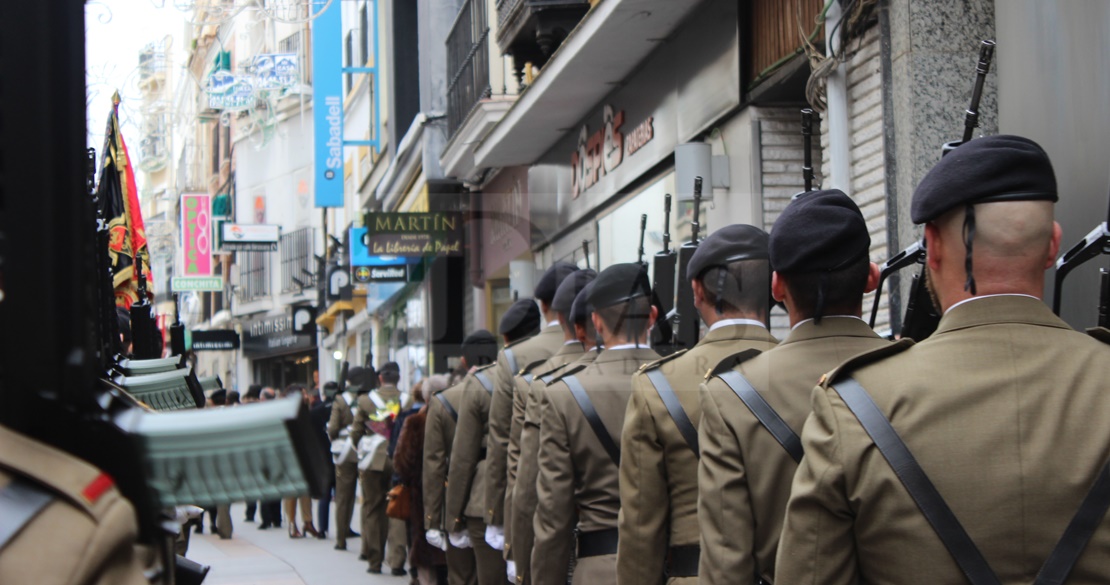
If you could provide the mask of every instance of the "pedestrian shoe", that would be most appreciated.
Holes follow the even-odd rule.
[[[259,530],[265,530],[273,526],[271,525],[273,524],[264,522],[265,523],[261,523],[258,527]]]
[[[359,555],[358,560],[363,561],[369,560],[366,554],[363,553]]]
[[[313,536],[317,538],[323,538],[320,532],[317,531],[313,524],[310,522],[303,525],[302,530],[304,537]]]
[[[343,544],[338,544],[338,543],[334,546],[334,550],[341,551],[346,551],[347,547]]]
[[[394,576],[405,576],[407,575],[407,571],[403,568],[393,568],[390,573]]]
[[[360,533],[357,532],[352,529],[348,531],[348,533],[349,537],[356,538],[361,537]]]
[[[316,535],[316,538],[322,540],[326,539],[327,535],[326,531],[318,531]]]
[[[297,529],[295,523],[289,523],[289,537],[292,539],[297,539],[303,537],[302,533]]]
[[[380,567],[378,568],[369,568],[368,567],[367,572],[371,574],[382,574],[382,571]]]

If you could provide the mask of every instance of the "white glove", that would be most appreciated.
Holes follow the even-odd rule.
[[[204,509],[196,506],[188,505],[183,506],[177,506],[175,509],[175,522],[179,524],[183,524],[193,519],[198,518],[204,513]]]
[[[517,583],[517,574],[515,562],[509,559],[506,563],[506,572],[508,579],[509,583]]]
[[[426,530],[426,539],[429,544],[445,552],[447,551],[448,547],[445,538],[445,534],[441,531],[432,529],[434,530]]]
[[[457,548],[471,548],[472,546],[469,536],[466,532],[449,533],[449,540],[451,545]]]
[[[504,531],[503,526],[487,525],[485,532],[485,540],[489,545],[496,550],[503,550],[504,546]]]

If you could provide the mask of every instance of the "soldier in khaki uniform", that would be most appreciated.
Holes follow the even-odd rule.
[[[362,554],[369,563],[368,573],[381,574],[389,527],[388,518],[385,514],[386,496],[390,488],[392,473],[392,463],[387,454],[387,437],[381,439],[371,452],[369,465],[358,472],[362,498],[361,508]],[[379,375],[381,384],[380,388],[359,394],[351,435],[352,442],[357,448],[363,436],[375,434],[369,428],[370,417],[390,403],[398,403],[402,395],[396,385],[400,379],[399,366],[392,361],[382,366]],[[367,379],[360,384],[364,390],[369,386]]]
[[[720,228],[700,243],[687,268],[696,309],[709,329],[707,335],[689,350],[678,352],[648,365],[632,379],[632,391],[622,433],[620,540],[617,583],[637,585],[659,585],[672,576],[671,582],[696,583],[698,550],[697,499],[697,448],[696,431],[699,421],[698,386],[709,369],[730,354],[747,349],[766,350],[778,343],[767,331],[766,321],[769,309],[770,270],[768,265],[767,234],[754,226],[737,224]]]
[[[547,387],[540,432],[539,467],[536,487],[538,502],[534,520],[535,541],[530,564],[531,580],[536,585],[564,585],[570,559],[577,558],[573,576],[574,585],[603,585],[615,583],[618,511],[620,507],[619,479],[620,435],[631,390],[631,376],[643,365],[659,357],[647,344],[648,334],[658,313],[651,303],[651,290],[645,268],[640,263],[616,264],[604,270],[593,283],[588,299],[595,309],[592,320],[606,347],[589,366],[572,368]],[[575,551],[575,529],[578,533],[577,555]]]
[[[1110,446],[1110,398],[1105,389],[1110,373],[1110,347],[1070,328],[1041,302],[1045,270],[1054,265],[1062,233],[1052,217],[1057,185],[1047,154],[1033,142],[1016,136],[990,136],[969,141],[945,156],[926,176],[915,192],[910,217],[926,229],[928,283],[942,317],[935,334],[915,345],[904,341],[850,360],[825,377],[813,395],[813,413],[803,429],[804,458],[794,478],[778,556],[776,583],[968,583],[953,555],[964,557],[970,568],[981,560],[1003,585],[1033,582],[1100,474],[1104,475]],[[914,465],[896,449],[880,452],[874,441],[899,437],[944,504],[926,506],[965,530],[967,541],[948,549],[923,513],[886,458],[892,456],[904,473]],[[1080,518],[1091,523],[1093,538],[1070,545],[1077,561],[1065,581],[1072,585],[1106,583],[1110,530],[1102,509]],[[879,427],[888,423],[895,433],[877,431],[873,440],[860,421]],[[1052,571],[1045,582],[1064,583],[1065,575]]]
[[[565,338],[564,332],[558,321],[557,314],[551,304],[558,287],[567,276],[579,270],[577,266],[564,262],[555,262],[541,277],[534,290],[544,322],[543,330],[533,338],[506,346],[499,355],[496,386],[490,410],[490,434],[489,459],[485,489],[488,538],[490,545],[499,550],[504,547],[505,511],[511,508],[511,496],[519,453],[519,439],[524,417],[524,398],[516,395],[514,376],[525,373],[525,367],[534,367],[560,350]]]
[[[538,417],[538,400],[532,394],[532,384],[543,387],[542,376],[548,376],[581,359],[585,349],[577,334],[571,311],[576,296],[597,277],[597,273],[589,269],[577,271],[567,275],[552,298],[552,308],[558,316],[558,324],[563,330],[563,346],[548,359],[527,365],[523,374],[515,376],[516,390],[512,399],[523,403],[524,416],[517,418],[514,411],[512,435],[518,437],[519,448],[516,457],[516,473],[505,499],[505,553],[509,582],[525,582],[522,573],[526,573],[529,559],[532,552],[532,516],[535,512],[536,474],[535,456],[538,445],[538,435],[532,438],[532,445],[525,451],[524,436],[528,408],[532,403]],[[523,536],[527,545],[521,556],[516,555],[513,548],[516,542],[516,494],[521,494],[530,501],[525,504],[527,520]],[[528,477],[520,476],[524,467],[528,467]],[[535,431],[540,427],[536,420]]]
[[[446,505],[445,490],[447,486],[449,464],[452,457],[452,445],[456,432],[457,421],[467,387],[464,379],[457,384],[435,394],[428,401],[428,413],[425,431],[425,452],[423,477],[426,536],[429,543],[446,551],[449,585],[475,585],[477,581],[474,550],[470,548],[460,548],[450,543],[448,538],[445,511]],[[493,362],[496,356],[496,344],[493,335],[487,331],[481,330],[466,337],[462,345],[462,361],[465,368],[473,369]]]
[[[781,345],[734,365],[737,360],[726,360],[717,371],[725,375],[708,378],[700,393],[701,417],[699,428],[700,461],[697,478],[700,494],[696,516],[702,539],[698,583],[716,585],[736,583],[737,575],[757,575],[770,583],[775,577],[775,555],[786,504],[797,462],[746,403],[759,401],[738,392],[755,391],[786,424],[795,438],[809,413],[812,387],[822,374],[853,355],[888,345],[861,320],[862,295],[877,285],[878,269],[869,259],[870,239],[866,223],[856,204],[839,190],[807,192],[788,205],[773,227],[768,246],[772,267],[772,295],[786,306],[792,329]]]
[[[357,460],[346,462],[336,462],[335,467],[336,475],[335,494],[336,550],[345,550],[353,515],[358,475]],[[356,408],[357,394],[361,389],[353,384],[352,380],[363,379],[363,368],[355,366],[348,371],[345,391],[336,396],[327,426],[328,437],[333,443],[349,436],[354,420],[354,412]]]
[[[115,487],[110,477],[80,459],[0,425],[0,525],[0,583],[50,585],[147,585],[143,563],[135,548],[138,532],[135,510]]]
[[[502,585],[506,579],[506,566],[502,554],[487,543],[485,517],[485,490],[487,455],[486,451],[489,438],[489,410],[495,384],[496,364],[490,364],[469,375],[464,382],[467,386],[464,393],[454,440],[448,475],[446,518],[451,542],[457,546],[473,546],[475,553],[479,584],[484,585]],[[540,326],[540,311],[530,298],[516,302],[503,317],[499,329],[508,344],[534,334]]]
[[[588,348],[578,353],[575,361],[565,362],[572,355],[567,349],[574,350],[575,344],[568,344],[542,366],[535,368],[535,375],[525,394],[525,418],[520,437],[521,452],[512,497],[512,508],[507,521],[506,536],[511,538],[506,547],[512,558],[508,563],[510,583],[531,583],[529,566],[534,542],[533,520],[537,504],[536,488],[541,414],[547,385],[569,368],[593,363],[600,351],[596,345],[597,335],[589,318],[587,295],[594,277],[591,270],[584,270],[565,280],[552,303],[558,308],[566,303],[561,297],[576,289],[579,283],[571,279],[586,280],[586,284],[577,293],[565,318],[560,308],[560,318],[572,326],[578,348]]]

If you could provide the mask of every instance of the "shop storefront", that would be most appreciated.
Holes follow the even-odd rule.
[[[319,370],[316,340],[315,312],[309,307],[293,307],[280,314],[254,318],[244,322],[242,328],[242,357],[249,361],[250,380],[241,381],[239,385],[244,390],[248,384],[259,384],[277,389],[296,383],[312,386],[312,372]]]
[[[528,174],[526,166],[502,169],[480,192],[472,194],[472,207],[478,227],[474,234],[479,239],[470,246],[478,252],[472,255],[471,282],[485,294],[480,307],[482,315],[472,321],[478,327],[496,331],[496,325],[517,297],[531,296],[535,276],[531,248],[531,230],[528,188]]]
[[[532,246],[544,266],[558,260],[587,264],[582,242],[587,241],[592,268],[637,260],[641,215],[648,215],[644,245],[646,258],[660,250],[665,229],[674,247],[690,239],[693,181],[685,167],[676,170],[675,151],[679,145],[694,141],[709,143],[707,167],[704,174],[703,201],[699,218],[701,236],[731,222],[751,222],[760,215],[759,189],[752,189],[752,135],[750,119],[741,114],[740,51],[735,3],[714,2],[696,14],[614,91],[529,170],[528,187],[533,228]],[[674,195],[668,226],[664,224],[664,195]]]

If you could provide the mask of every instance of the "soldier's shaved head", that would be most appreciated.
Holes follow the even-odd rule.
[[[1052,265],[1059,250],[1061,234],[1059,226],[1054,220],[1052,201],[1016,201],[976,204],[972,262],[978,295],[1016,293],[1042,297],[1045,271]],[[942,311],[959,301],[972,296],[964,287],[966,280],[966,251],[965,208],[960,207],[947,213],[926,225],[926,237],[929,260],[929,277],[931,286]]]

